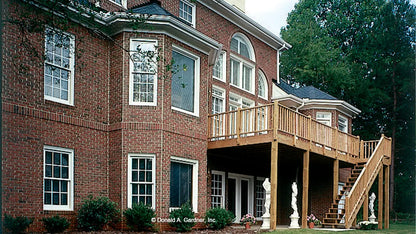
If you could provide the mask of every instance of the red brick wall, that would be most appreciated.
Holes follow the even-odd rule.
[[[320,109],[307,109],[305,110],[300,110],[299,112],[305,115],[309,116],[309,115],[314,119],[316,119],[316,113],[319,112],[330,112],[331,114],[331,123],[332,127],[338,128],[338,118],[340,114],[348,119],[348,133],[351,133],[352,131],[352,118],[351,118],[340,112],[336,110]]]

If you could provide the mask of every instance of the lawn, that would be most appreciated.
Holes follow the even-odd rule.
[[[329,231],[325,231],[317,229],[283,229],[272,232],[273,234],[275,233],[296,234],[300,233],[305,234],[322,234],[320,233],[326,234],[324,233],[331,234],[338,233],[353,234],[358,233],[363,234],[384,233],[406,234],[407,233],[415,234],[416,232],[416,226],[412,224],[390,224],[390,229],[386,230],[352,230],[340,232]]]

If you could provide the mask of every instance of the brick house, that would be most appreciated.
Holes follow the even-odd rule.
[[[159,218],[167,218],[170,211],[189,201],[197,217],[203,217],[207,209],[218,206],[231,210],[238,219],[248,212],[261,219],[265,194],[262,184],[265,178],[270,178],[272,186],[271,203],[271,228],[289,224],[291,183],[298,181],[302,227],[306,228],[306,215],[313,213],[330,226],[351,226],[361,205],[368,203],[368,190],[377,175],[382,186],[383,174],[388,182],[390,140],[384,137],[376,141],[363,141],[351,134],[352,118],[360,112],[356,107],[312,87],[295,88],[279,78],[279,53],[291,46],[246,16],[243,11],[222,0],[166,0],[162,1],[128,0],[99,0],[93,12],[95,29],[78,19],[63,29],[48,25],[39,30],[28,30],[18,24],[6,23],[3,28],[2,101],[2,205],[2,214],[23,215],[36,218],[31,231],[43,230],[40,218],[57,214],[69,218],[75,230],[77,212],[86,196],[107,196],[125,210],[137,201],[152,206]],[[8,1],[3,2],[2,17],[20,18],[23,11],[44,20],[45,8],[40,1]],[[131,26],[135,16],[145,16],[145,23],[138,28]],[[351,182],[355,170],[359,170],[366,179]],[[66,10],[77,12],[83,6],[70,4]],[[340,206],[338,196],[344,196],[345,208]],[[381,186],[379,207],[383,207],[383,191]],[[167,223],[159,222],[160,229],[168,228]],[[334,203],[337,211],[328,210]]]

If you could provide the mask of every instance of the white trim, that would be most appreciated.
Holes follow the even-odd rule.
[[[226,56],[227,58],[226,53],[225,51],[221,51],[219,54],[217,62],[222,55],[222,76],[224,77],[220,78],[215,76],[213,71],[213,78],[220,81],[225,82],[226,82],[226,65],[227,63]],[[215,62],[213,69],[214,69],[214,68],[216,64]]]
[[[254,176],[251,176],[242,174],[232,173],[228,173],[228,178],[234,179],[236,180],[235,197],[236,205],[235,203],[236,215],[235,223],[239,223],[241,217],[246,214],[241,214],[241,181],[243,180],[248,181],[248,198],[247,196],[248,202],[247,206],[248,210],[248,213],[253,214],[254,200]]]
[[[156,56],[157,56],[157,51],[155,47],[155,56],[156,57],[152,58],[155,65],[154,67],[155,69],[153,87],[153,102],[138,102],[133,100],[133,91],[134,87],[133,82],[133,71],[134,65],[131,57],[129,55],[129,105],[148,106],[157,106],[157,90],[158,76]],[[155,39],[132,38],[130,38],[130,39],[130,55],[132,55],[134,51],[135,53],[135,48],[133,47],[134,43],[135,45],[137,41],[137,45],[143,43],[153,43],[156,48],[158,45],[158,41]],[[146,73],[149,74],[153,74],[151,73]]]
[[[193,3],[187,0],[180,0],[181,3],[182,1],[184,5],[187,5],[192,8],[192,12],[191,14],[192,18],[192,22],[191,22],[184,18],[180,17],[180,15],[179,14],[179,18],[189,23],[195,28],[196,26],[196,5]],[[180,6],[180,2],[179,5],[179,12],[181,11]]]
[[[42,185],[43,183],[42,196],[43,200],[42,201],[43,206],[43,210],[60,211],[73,211],[74,203],[74,160],[75,162],[74,155],[74,150],[72,149],[52,146],[44,145],[43,150],[43,178]],[[68,176],[69,185],[68,188],[68,205],[46,205],[44,204],[45,200],[45,178],[46,174],[45,173],[46,151],[52,151],[61,153],[65,153],[69,155],[68,160],[68,171],[69,169]],[[52,159],[53,161],[53,157],[52,155]]]
[[[44,43],[45,49],[44,53],[45,53],[44,69],[43,80],[43,91],[44,89],[43,95],[45,100],[47,100],[67,105],[74,106],[74,84],[75,62],[75,36],[72,34],[52,27],[46,26],[44,38],[45,39]],[[46,66],[47,64],[51,66],[57,67],[61,67],[57,65],[52,62],[52,63],[46,61],[47,51],[47,36],[50,31],[54,35],[58,33],[67,36],[70,40],[70,46],[69,51],[70,49],[69,60],[69,68],[62,68],[69,72],[68,89],[68,101],[62,99],[51,96],[45,95],[45,80]]]
[[[225,193],[225,172],[221,171],[212,170],[211,173],[213,175],[221,175],[222,177],[222,185],[221,190],[222,194],[221,196],[222,198],[220,207],[223,208],[225,208],[225,198],[226,200]],[[210,186],[211,190],[212,188],[212,183]],[[211,196],[212,198],[212,193]],[[211,201],[212,203],[212,200]],[[212,208],[212,205],[211,206]]]
[[[234,56],[231,52],[230,55],[230,85],[251,94],[255,94],[255,64],[235,55]],[[248,89],[243,88],[243,69],[244,65],[250,68],[251,70],[251,79],[250,84],[251,90],[246,90]],[[233,84],[232,81],[232,69],[231,71],[232,65],[231,66],[232,60],[233,60],[239,63],[239,72],[238,81],[239,85]]]
[[[171,157],[171,162],[183,163],[184,164],[192,165],[192,206],[193,212],[198,213],[198,180],[199,164],[198,160],[189,159],[180,157],[172,156]],[[170,211],[179,208],[177,207],[170,207],[169,209]]]
[[[116,0],[108,0],[111,2],[114,4],[115,4],[122,7],[126,9],[127,7],[127,0],[121,0],[121,4],[120,4],[116,2],[114,1]]]
[[[264,83],[264,88],[265,96],[261,96],[260,93],[261,92],[258,92],[258,96],[263,99],[266,100],[268,100],[268,84],[267,79],[263,71],[259,70],[258,71],[258,83],[259,85],[261,79]],[[258,85],[258,89],[260,86]]]
[[[156,165],[155,154],[143,154],[129,153],[128,156],[128,170],[127,193],[128,194],[127,201],[127,207],[130,208],[132,207],[132,198],[131,200],[132,194],[131,184],[132,182],[132,178],[131,174],[132,170],[131,165],[132,167],[132,160],[133,158],[144,159],[151,159],[152,161],[152,209],[156,209],[156,205],[155,200],[156,202],[156,196],[155,192],[156,188]]]
[[[194,66],[195,64],[194,71],[194,112],[187,111],[177,107],[171,106],[171,109],[174,110],[188,114],[194,116],[199,117],[200,87],[200,57],[192,53],[185,49],[175,45],[172,45],[172,51],[182,54],[182,55],[194,60]],[[172,89],[171,92],[172,94]]]
[[[241,33],[238,32],[233,35],[231,40],[235,40],[238,42],[237,49],[237,51],[232,50],[231,47],[231,41],[230,42],[230,51],[232,51],[244,57],[245,57],[251,61],[254,62],[256,61],[254,48],[253,47],[251,42],[247,36]],[[247,46],[248,52],[250,57],[247,57],[241,54],[241,49],[240,45],[241,43],[245,44]]]
[[[319,111],[318,113],[317,111],[315,117],[316,121],[317,121],[328,126],[332,127],[332,113],[330,112],[323,111]],[[318,118],[319,113],[320,114],[322,115],[326,116],[324,115],[329,115],[329,118],[325,117],[321,118]],[[324,123],[326,122],[329,121],[329,124]]]

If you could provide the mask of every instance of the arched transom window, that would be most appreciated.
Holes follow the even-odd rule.
[[[248,38],[244,35],[240,33],[236,33],[232,38],[231,40],[231,44],[230,46],[231,50],[253,61],[255,61],[254,51],[252,46]]]
[[[268,98],[268,87],[266,78],[263,72],[259,70],[258,90],[258,96],[267,100]]]
[[[230,54],[230,83],[234,86],[254,94],[254,84],[255,80],[254,77],[255,65],[254,63],[255,59],[253,47],[247,37],[240,33],[236,33],[231,40],[230,47],[232,52],[235,52]],[[242,56],[235,55],[237,54]]]

